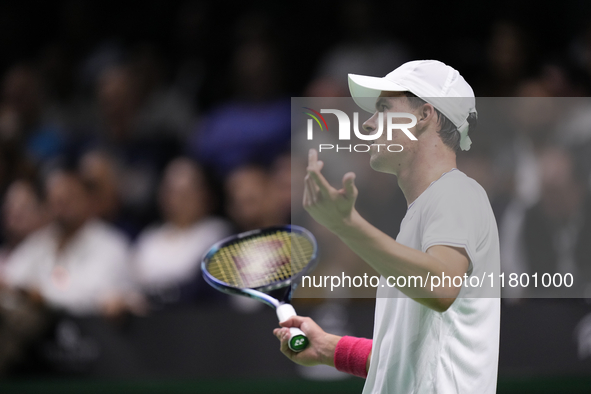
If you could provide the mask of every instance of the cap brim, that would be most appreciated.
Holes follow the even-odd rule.
[[[375,104],[376,98],[380,95],[382,91],[408,91],[408,89],[399,84],[383,78],[360,75],[352,74],[348,74],[348,82],[351,95],[357,105],[367,112],[374,113],[375,111]]]

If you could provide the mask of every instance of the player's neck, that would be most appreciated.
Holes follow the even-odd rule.
[[[435,146],[434,148],[428,149],[418,149],[412,160],[409,161],[408,165],[404,166],[397,172],[398,184],[405,196],[408,206],[418,198],[432,183],[440,178],[444,173],[448,172],[457,167],[455,153],[448,149]]]

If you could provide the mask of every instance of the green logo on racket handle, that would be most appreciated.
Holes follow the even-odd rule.
[[[307,337],[303,335],[296,335],[291,338],[289,342],[289,347],[292,351],[297,352],[303,351],[308,345],[309,341]]]

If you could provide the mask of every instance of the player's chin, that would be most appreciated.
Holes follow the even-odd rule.
[[[386,158],[382,155],[377,153],[372,153],[371,157],[370,158],[370,167],[376,171],[389,173],[388,167],[389,168]]]

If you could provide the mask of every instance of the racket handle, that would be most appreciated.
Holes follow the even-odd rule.
[[[294,327],[290,327],[290,337],[288,342],[288,346],[292,351],[296,352],[300,352],[304,350],[308,345],[309,341],[305,333],[298,328]],[[297,316],[296,312],[292,305],[288,304],[282,304],[277,308],[276,312],[280,322],[286,321],[289,318],[293,316]]]

